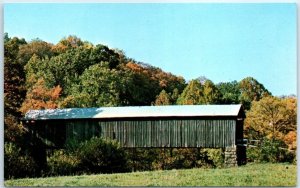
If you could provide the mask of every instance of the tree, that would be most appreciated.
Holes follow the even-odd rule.
[[[28,110],[35,109],[54,109],[58,107],[59,99],[62,89],[59,85],[50,89],[45,86],[45,82],[44,79],[40,78],[37,82],[32,88],[33,89],[28,90],[25,101],[24,101],[20,110],[24,115]]]
[[[94,63],[91,64],[96,64],[102,62],[107,62],[110,69],[116,68],[119,63],[119,54],[115,52],[116,51],[109,49],[107,46],[99,44],[92,50],[90,57],[90,61]]]
[[[155,101],[156,97],[159,93],[160,92],[159,81],[154,77],[150,74],[149,69],[145,68],[140,65],[133,62],[129,62],[122,68],[129,76],[130,80],[126,88],[126,99],[130,105],[138,105],[136,106],[150,105]]]
[[[258,101],[253,101],[251,108],[247,113],[247,117],[245,120],[245,129],[248,135],[247,136],[252,138],[259,139],[266,137],[273,140],[277,139],[278,140],[283,140],[285,136],[291,131],[296,131],[296,102],[294,105],[290,105],[286,100],[277,98],[278,97],[267,96]]]
[[[68,49],[75,48],[82,46],[84,46],[84,42],[81,39],[74,35],[69,35],[71,36],[65,37],[61,40],[55,45],[52,48],[53,53],[55,53],[57,55],[61,53],[63,53],[67,51]]]
[[[250,108],[252,101],[258,101],[262,98],[268,96],[272,95],[271,94],[264,86],[255,79],[251,77],[246,77],[248,78],[245,78],[239,82],[240,95],[239,99],[242,104],[243,104],[244,108],[248,110]]]
[[[158,96],[157,97],[155,101],[155,105],[157,106],[164,105],[169,105],[171,104],[170,99],[170,97],[168,93],[167,94],[165,90],[162,90]]]
[[[218,104],[220,100],[221,96],[221,94],[218,89],[214,84],[212,81],[207,79],[204,83],[203,86],[203,92],[204,104]]]
[[[27,43],[24,39],[20,39],[16,37],[12,38],[13,39],[8,38],[4,45],[4,103],[5,107],[4,109],[6,114],[8,113],[14,115],[12,116],[20,117],[21,114],[20,114],[19,110],[20,106],[21,106],[26,94],[25,81],[25,75],[23,67],[18,61],[16,61],[19,52],[19,48]]]
[[[239,100],[240,92],[239,88],[238,83],[237,81],[233,81],[231,82],[222,82],[216,85],[216,86],[220,92],[222,97],[220,103],[225,104],[236,104],[240,103]]]
[[[74,85],[72,89],[73,93],[72,95],[68,96],[62,104],[66,107],[90,107],[111,106],[117,106],[122,105],[121,95],[124,93],[125,88],[125,84],[122,79],[122,73],[114,69],[110,70],[107,62],[103,62],[100,64],[93,65],[86,69],[79,78],[79,83]]]
[[[198,79],[190,81],[179,97],[177,101],[178,104],[185,104],[189,105],[202,104],[215,104],[219,103],[221,95],[218,89],[211,80],[209,80],[205,78],[205,81],[203,78],[203,85]]]
[[[204,104],[205,101],[203,99],[203,87],[199,81],[197,80],[193,80],[189,82],[189,83],[185,88],[182,93],[179,97],[177,101],[177,104],[184,105],[191,105],[200,104]]]
[[[40,59],[44,59],[46,57],[51,58],[52,55],[53,57],[53,51],[52,53],[51,49],[53,45],[39,39],[36,39],[24,45],[20,46],[19,51],[17,58],[19,62],[22,66],[25,66],[32,56],[34,55],[40,58]]]

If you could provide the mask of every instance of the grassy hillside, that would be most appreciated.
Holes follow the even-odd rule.
[[[9,180],[5,182],[5,186],[296,186],[296,178],[297,174],[296,170],[297,166],[288,164],[248,164],[244,166],[236,168],[214,169],[200,169],[178,170],[161,171],[141,172],[117,174],[84,175],[80,176],[51,177],[47,178],[25,179]]]

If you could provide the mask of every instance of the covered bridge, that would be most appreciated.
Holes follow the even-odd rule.
[[[245,115],[241,105],[183,105],[177,106],[173,106],[152,106],[130,107],[112,107],[90,108],[53,109],[43,110],[31,110],[27,112],[23,120],[26,126],[50,148],[63,148],[66,144],[75,140],[82,141],[90,138],[93,136],[99,136],[105,138],[115,139],[120,143],[122,147],[162,147],[167,148],[192,147],[215,148],[225,148],[225,161],[227,156],[234,157],[233,163],[237,163],[236,156],[239,158],[238,146],[243,139],[243,122]]]

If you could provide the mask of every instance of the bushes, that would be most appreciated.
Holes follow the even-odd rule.
[[[114,141],[106,140],[94,137],[89,140],[81,143],[80,143],[77,148],[73,147],[69,150],[60,150],[53,152],[55,153],[48,158],[48,171],[46,175],[56,176],[61,175],[66,175],[98,173],[104,173],[123,172],[128,171],[127,161],[127,157],[125,151]]]
[[[79,170],[78,166],[80,161],[79,160],[76,156],[69,153],[67,153],[63,150],[58,150],[53,152],[55,153],[49,157],[48,157],[47,161],[48,167],[46,175],[49,176],[69,175],[79,174]]]
[[[215,149],[179,148],[141,148],[137,149],[133,149],[127,150],[129,158],[129,164],[130,168],[136,171],[155,170],[185,169],[194,168],[203,168],[220,167],[223,165],[224,157],[222,153],[222,149]]]
[[[5,179],[31,177],[35,176],[37,166],[32,158],[27,154],[22,152],[20,147],[12,143],[5,143],[4,148],[4,175]]]
[[[273,162],[271,163],[280,162],[289,162],[291,163],[295,161],[296,156],[295,152],[289,151],[281,140],[272,140],[265,138],[264,138],[259,146],[253,147],[248,147],[247,152],[247,157],[249,162]]]
[[[82,143],[79,148],[76,154],[80,161],[79,165],[82,170],[87,173],[104,173],[123,172],[128,171],[127,164],[127,157],[125,152],[116,141],[107,140],[95,137],[87,141]]]

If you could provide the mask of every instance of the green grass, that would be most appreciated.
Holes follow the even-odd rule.
[[[296,186],[296,177],[297,175],[296,170],[297,166],[288,164],[248,164],[244,166],[234,168],[214,169],[199,169],[177,170],[156,171],[114,174],[104,174],[92,175],[72,176],[40,178],[34,178],[10,180],[5,181],[5,186]]]

